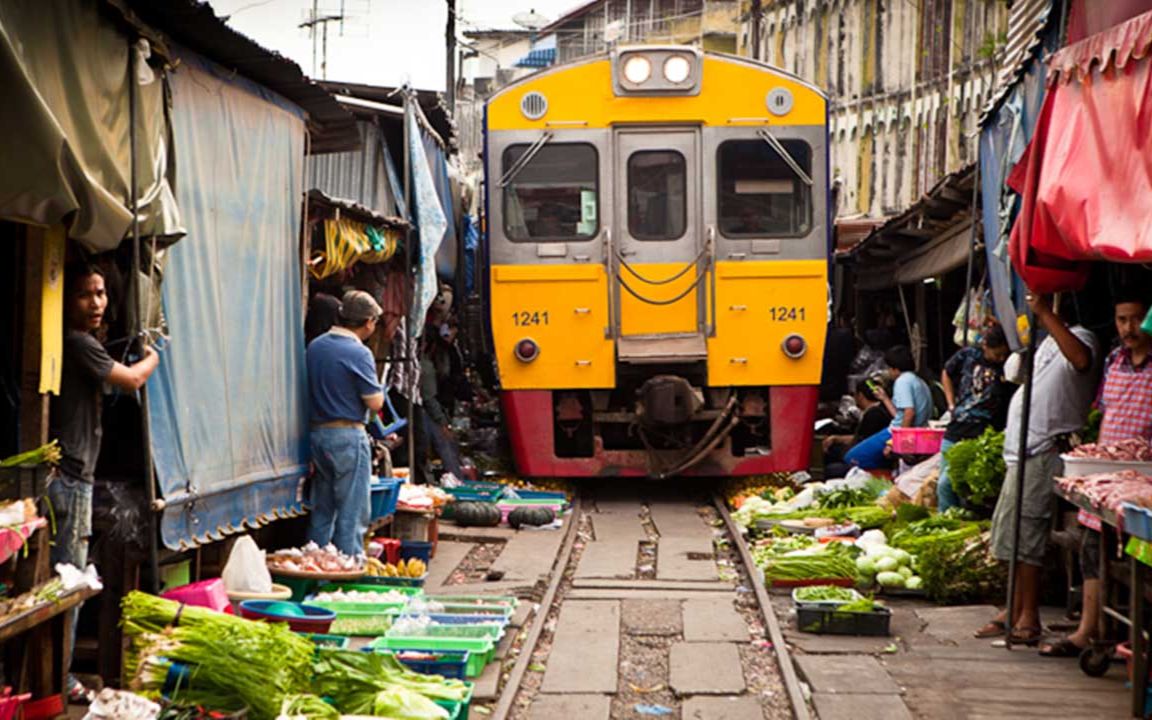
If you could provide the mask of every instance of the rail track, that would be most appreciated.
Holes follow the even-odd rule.
[[[673,717],[734,720],[812,717],[769,598],[746,545],[722,498],[689,485],[624,484],[582,490],[575,503],[536,613],[523,632],[518,654],[506,672],[497,702],[489,708],[495,720],[531,720],[566,717],[585,719]]]

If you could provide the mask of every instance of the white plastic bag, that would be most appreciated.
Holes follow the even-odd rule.
[[[222,573],[222,577],[226,590],[230,592],[253,593],[270,593],[272,589],[272,579],[266,564],[265,552],[259,548],[251,536],[245,535],[236,540]]]

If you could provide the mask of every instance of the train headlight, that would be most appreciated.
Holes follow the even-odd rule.
[[[684,82],[690,77],[692,68],[691,64],[687,58],[681,55],[674,55],[667,58],[663,65],[663,74],[665,79],[672,83],[679,84]]]
[[[516,345],[514,352],[516,359],[524,363],[528,363],[534,361],[539,355],[540,351],[539,347],[535,341],[529,338],[526,338],[519,341]]]
[[[642,55],[633,55],[625,61],[623,68],[624,77],[630,83],[637,85],[645,83],[651,76],[651,63],[648,58]]]
[[[807,349],[807,344],[805,340],[801,335],[793,334],[785,338],[782,344],[782,350],[790,359],[798,359],[806,353]]]

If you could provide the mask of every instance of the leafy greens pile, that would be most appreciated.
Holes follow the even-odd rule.
[[[1006,469],[1003,457],[1004,433],[988,428],[977,438],[959,442],[945,452],[945,459],[948,464],[948,473],[953,489],[957,495],[975,505],[985,505],[993,501],[998,497]]]

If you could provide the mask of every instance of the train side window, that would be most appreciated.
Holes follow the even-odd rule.
[[[801,237],[810,233],[812,209],[811,187],[802,181],[783,158],[767,143],[760,139],[726,141],[719,146],[717,172],[719,230],[724,236],[732,238],[757,237]],[[801,169],[811,176],[812,149],[806,142],[798,140],[781,140],[781,144]]]
[[[682,237],[686,228],[686,161],[682,154],[673,150],[636,151],[629,156],[627,167],[628,207],[628,224],[630,236],[639,240],[673,240]]]
[[[503,192],[504,232],[510,240],[524,242],[557,242],[589,240],[599,233],[598,188],[598,154],[594,145],[583,143],[550,143],[540,148],[524,167],[512,175]],[[524,143],[508,146],[502,155],[503,172],[507,174],[532,144]]]

